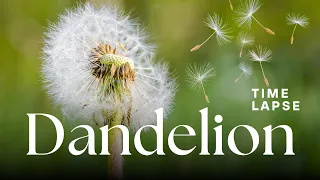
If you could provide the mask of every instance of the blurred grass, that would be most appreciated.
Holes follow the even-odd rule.
[[[264,6],[255,14],[258,19],[276,32],[276,37],[267,34],[254,22],[251,30],[256,37],[256,44],[267,45],[273,52],[273,61],[264,65],[272,88],[289,88],[290,100],[301,100],[301,111],[282,113],[278,116],[278,112],[251,112],[251,88],[264,88],[263,80],[258,64],[253,63],[254,73],[251,78],[234,84],[234,79],[239,75],[238,64],[238,48],[233,43],[219,47],[213,38],[196,53],[189,53],[190,48],[207,38],[212,33],[203,23],[208,13],[218,12],[235,30],[234,36],[240,31],[234,24],[228,2],[224,0],[208,0],[204,1],[184,0],[125,0],[112,2],[124,5],[127,10],[134,9],[133,16],[139,17],[157,44],[159,56],[169,63],[178,76],[179,90],[175,100],[175,110],[165,123],[165,138],[173,127],[182,124],[191,125],[200,135],[200,109],[209,107],[209,142],[210,152],[214,153],[215,138],[213,128],[218,125],[211,121],[215,114],[223,115],[224,142],[227,142],[227,134],[234,127],[240,124],[248,124],[256,128],[260,134],[260,147],[253,155],[246,157],[239,157],[231,153],[225,143],[223,148],[227,156],[219,157],[214,156],[202,157],[198,156],[200,145],[200,136],[192,138],[182,138],[175,140],[180,147],[190,148],[197,144],[197,148],[191,155],[184,157],[174,156],[169,150],[165,142],[167,156],[159,156],[143,157],[136,152],[132,143],[131,148],[134,156],[126,157],[126,176],[134,177],[137,172],[144,172],[145,176],[153,174],[186,174],[198,170],[205,174],[247,170],[259,172],[280,168],[285,173],[299,174],[302,170],[316,174],[318,170],[320,143],[319,138],[319,87],[320,64],[318,56],[320,47],[318,40],[320,24],[318,7],[320,3],[312,0],[299,1],[295,0],[280,1],[272,0],[264,1]],[[0,46],[1,50],[0,75],[0,161],[6,171],[13,174],[20,171],[30,171],[35,167],[47,172],[63,171],[65,166],[77,169],[94,168],[104,174],[107,157],[91,157],[84,155],[80,157],[72,157],[67,150],[68,142],[83,133],[68,133],[73,127],[63,120],[66,134],[65,142],[62,148],[52,156],[40,157],[26,157],[28,149],[28,119],[26,113],[38,112],[52,114],[62,120],[63,118],[58,108],[54,107],[42,87],[40,69],[43,38],[48,22],[56,22],[58,15],[77,4],[74,0],[43,1],[37,0],[0,1]],[[184,78],[184,71],[188,64],[195,62],[211,62],[216,68],[217,78],[206,88],[212,103],[206,104],[201,93],[195,93],[187,88]],[[275,157],[263,157],[263,127],[270,125],[289,124],[294,131],[295,157],[283,157],[284,149],[284,140],[281,132],[274,137]],[[293,26],[286,25],[285,16],[287,12],[299,12],[307,14],[311,23],[307,30],[298,27],[294,46],[289,44]],[[45,121],[37,124],[38,145],[42,151],[49,150],[54,143],[55,132],[50,123]],[[243,131],[238,131],[236,139],[242,151],[249,151],[251,146],[250,137]],[[143,141],[147,149],[155,148],[154,132],[147,132]],[[97,137],[97,152],[99,152],[101,138]],[[107,4],[111,2],[100,0],[96,4]],[[236,8],[240,1],[233,0],[233,4]]]

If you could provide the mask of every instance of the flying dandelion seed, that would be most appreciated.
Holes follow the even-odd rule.
[[[309,17],[308,19],[305,15],[301,15],[297,13],[289,13],[286,18],[287,20],[287,24],[290,25],[295,25],[292,33],[291,39],[290,41],[292,45],[294,42],[294,36],[296,29],[297,25],[298,25],[304,28],[308,28],[307,27],[309,23]]]
[[[250,50],[249,53],[252,61],[256,61],[260,63],[261,70],[263,74],[264,80],[265,83],[268,88],[269,86],[269,82],[265,74],[262,64],[262,62],[266,62],[270,60],[271,60],[272,51],[266,47],[258,46],[257,46],[255,50]]]
[[[249,47],[253,45],[255,42],[255,37],[252,35],[246,32],[240,32],[237,38],[237,43],[240,49],[240,53],[239,56],[241,59],[243,51],[243,50],[245,47]]]
[[[233,6],[231,0],[229,0],[230,9],[233,10]]]
[[[206,23],[206,25],[214,31],[202,44],[198,45],[197,45],[191,49],[191,52],[195,51],[201,48],[201,46],[205,44],[212,36],[216,35],[216,38],[219,44],[220,45],[230,42],[233,37],[230,35],[229,35],[232,31],[231,29],[227,27],[228,25],[224,23],[223,22],[222,18],[217,14],[216,13],[212,16],[208,15]]]
[[[168,66],[161,64],[156,64],[154,60],[154,46],[147,43],[148,37],[140,27],[138,22],[132,19],[121,10],[112,6],[96,8],[87,3],[78,7],[73,11],[69,11],[60,17],[59,23],[51,26],[46,34],[42,70],[47,89],[56,104],[60,105],[64,114],[69,120],[82,119],[100,126],[108,124],[110,128],[117,125],[124,125],[134,130],[146,125],[156,124],[154,110],[163,107],[165,117],[170,113],[177,85],[168,72]],[[122,144],[121,131],[115,129],[109,133],[109,140],[110,154],[108,162],[109,176],[117,178],[122,178],[123,159],[120,154],[122,150]]]
[[[199,64],[189,65],[188,68],[186,70],[186,80],[190,88],[196,90],[202,90],[206,101],[208,102],[206,103],[210,103],[209,98],[206,93],[205,88],[206,84],[213,80],[215,76],[215,70],[213,66],[209,63],[205,64],[201,64],[197,63]]]
[[[262,25],[253,15],[255,13],[260,9],[262,5],[259,0],[249,0],[244,3],[242,1],[241,4],[239,8],[235,11],[235,16],[236,14],[235,20],[239,27],[245,26],[250,28],[252,23],[252,19],[254,19],[261,27],[265,29],[266,32],[272,35],[275,35],[275,33],[270,29]]]
[[[252,74],[252,67],[246,63],[245,62],[241,62],[239,65],[239,69],[241,70],[241,73],[240,76],[234,81],[237,82],[244,76],[245,77],[251,76]]]

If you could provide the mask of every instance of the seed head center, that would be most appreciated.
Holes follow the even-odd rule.
[[[100,81],[98,81],[102,88],[109,94],[111,93],[122,94],[129,90],[128,85],[135,80],[134,64],[133,60],[125,56],[121,55],[116,52],[116,48],[112,48],[110,45],[106,44],[102,45],[101,43],[97,48],[93,48],[90,57],[91,66],[92,74]]]

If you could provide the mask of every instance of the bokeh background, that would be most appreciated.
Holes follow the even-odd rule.
[[[125,157],[125,178],[130,179],[179,178],[200,177],[204,178],[253,177],[302,177],[319,175],[320,152],[319,109],[320,72],[319,49],[320,13],[319,8],[320,2],[312,0],[263,0],[264,5],[255,15],[260,21],[275,32],[276,36],[269,35],[254,22],[250,31],[256,36],[256,44],[268,46],[273,52],[273,60],[264,66],[272,88],[289,88],[289,100],[300,100],[301,112],[295,112],[251,112],[252,88],[265,88],[259,64],[252,63],[254,72],[250,78],[234,83],[240,72],[237,66],[240,61],[238,57],[239,50],[234,42],[227,45],[218,46],[216,40],[212,39],[197,52],[191,53],[190,49],[208,37],[212,32],[203,23],[208,14],[219,13],[234,29],[234,36],[241,31],[233,22],[233,14],[227,0],[118,0],[111,1],[103,0],[92,0],[97,4],[118,4],[124,6],[127,11],[134,9],[133,18],[139,18],[152,35],[152,39],[158,46],[158,55],[171,64],[171,68],[177,76],[179,88],[175,101],[175,109],[165,123],[164,144],[166,156],[155,156],[146,157],[139,155],[131,143],[132,156]],[[66,0],[1,0],[0,5],[0,50],[0,154],[1,176],[6,177],[27,178],[72,177],[107,178],[107,156],[85,156],[73,157],[68,151],[68,143],[74,138],[85,134],[85,132],[69,133],[73,127],[61,114],[58,107],[53,106],[43,87],[40,70],[41,62],[41,50],[44,34],[49,22],[57,22],[58,15],[84,1]],[[65,129],[65,138],[63,146],[55,153],[49,156],[27,156],[28,148],[28,120],[27,113],[38,113],[55,114],[62,122]],[[252,125],[260,133],[260,146],[251,156],[241,157],[233,154],[227,146],[227,136],[231,129],[240,124]],[[201,92],[195,92],[189,89],[185,81],[185,70],[189,63],[210,62],[215,66],[217,76],[206,88],[211,104],[206,103]],[[224,156],[199,156],[200,148],[200,110],[209,107],[209,146],[211,155],[215,150],[215,136],[213,128],[218,125],[213,120],[215,115],[220,114],[224,117],[223,128]],[[275,132],[273,143],[275,156],[263,156],[264,148],[264,132],[262,128],[271,124],[275,126],[283,123],[292,127],[294,134],[294,148],[295,156],[283,156],[285,149],[284,133],[280,130]],[[181,124],[193,126],[199,136],[176,138],[176,143],[182,148],[190,148],[196,145],[196,150],[188,156],[176,156],[168,148],[166,140],[171,128]],[[51,151],[55,142],[55,131],[50,121],[42,120],[37,123],[37,147],[40,152]],[[307,29],[297,28],[294,45],[290,45],[290,38],[293,27],[286,24],[285,15],[290,12],[298,12],[307,15],[310,19],[310,25]],[[245,153],[251,150],[251,139],[248,133],[239,129],[236,134],[236,141],[239,149]],[[145,133],[143,137],[144,146],[150,150],[155,149],[155,133],[151,131]],[[96,152],[100,151],[101,143],[100,130],[96,128]],[[232,0],[234,8],[240,4],[240,0]],[[249,60],[246,56],[242,60]],[[80,143],[79,148],[85,145]],[[260,97],[257,102],[262,102]]]

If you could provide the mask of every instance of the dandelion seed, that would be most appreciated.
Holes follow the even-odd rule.
[[[237,43],[240,48],[240,55],[239,53],[240,58],[242,57],[243,49],[246,47],[252,46],[255,42],[255,37],[252,35],[246,32],[240,32],[237,38]]]
[[[223,22],[222,18],[217,14],[216,13],[212,16],[208,15],[206,23],[206,25],[214,31],[204,42],[198,45],[197,45],[191,49],[191,52],[195,51],[201,48],[201,46],[205,44],[212,36],[216,35],[216,38],[219,44],[220,45],[230,42],[233,37],[230,35],[229,35],[232,31],[231,29],[227,27],[228,25],[224,23]]]
[[[290,25],[295,25],[292,33],[291,39],[290,41],[292,45],[294,42],[294,36],[297,25],[298,25],[304,28],[308,28],[307,27],[309,23],[309,19],[304,15],[301,15],[297,13],[289,13],[286,18],[287,20],[287,24]]]
[[[203,93],[206,101],[208,102],[206,103],[210,103],[209,98],[206,93],[205,88],[206,84],[211,81],[212,81],[215,76],[215,71],[213,66],[209,63],[205,64],[199,64],[189,65],[187,69],[186,70],[186,80],[190,88],[196,90],[202,90]]]
[[[275,35],[275,33],[270,29],[262,25],[253,15],[255,13],[260,9],[262,5],[259,0],[249,0],[244,3],[242,2],[239,8],[235,11],[235,16],[236,14],[235,20],[239,27],[245,26],[250,28],[252,23],[252,19],[253,19],[268,33],[272,35]]]
[[[176,89],[175,80],[171,78],[167,65],[156,63],[154,57],[154,45],[146,43],[149,37],[139,27],[138,21],[132,19],[118,8],[111,6],[95,7],[89,3],[77,7],[74,11],[69,11],[60,17],[58,23],[50,27],[46,37],[45,42],[42,71],[48,92],[56,104],[60,105],[64,114],[70,120],[85,120],[101,126],[108,124],[109,127],[124,125],[134,130],[146,125],[156,124],[154,110],[163,107],[165,117],[170,113]],[[123,159],[121,155],[122,141],[120,130],[112,130],[108,141],[110,148],[109,165],[110,175],[118,178],[122,178],[122,169]]]
[[[231,0],[229,0],[230,9],[233,10],[233,6]]]
[[[246,63],[245,62],[241,62],[239,65],[239,69],[240,69],[242,73],[241,72],[240,76],[234,81],[237,82],[244,76],[247,77],[252,75],[252,67]]]
[[[260,63],[261,70],[263,74],[264,80],[265,83],[268,88],[269,86],[269,82],[265,74],[262,64],[262,62],[266,62],[270,60],[271,59],[272,51],[267,48],[268,47],[257,46],[255,50],[250,50],[249,53],[252,61],[256,61]]]

